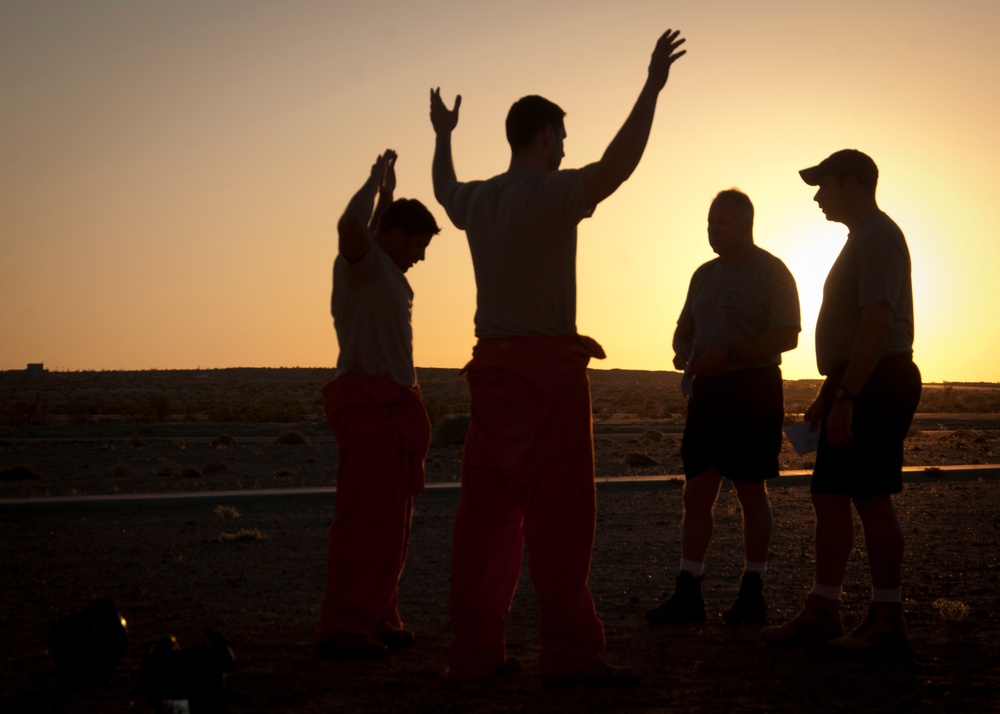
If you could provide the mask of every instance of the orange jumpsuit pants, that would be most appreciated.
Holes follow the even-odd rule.
[[[384,379],[345,374],[322,387],[327,421],[338,442],[338,468],[334,518],[328,530],[329,540],[325,592],[314,642],[318,643],[340,632],[374,636],[384,629],[403,627],[398,611],[398,584],[406,557],[414,497],[424,491],[424,461],[429,447],[430,424],[418,387],[404,388]]]
[[[586,367],[590,358],[605,356],[598,343],[575,335],[567,337],[532,337],[478,341],[466,370],[471,392],[472,417],[463,455],[461,496],[454,527],[451,582],[451,615],[454,635],[446,650],[450,673],[454,677],[476,677],[495,672],[506,660],[504,620],[517,587],[525,542],[527,546],[529,571],[540,606],[540,669],[543,676],[567,676],[600,660],[605,644],[603,625],[597,616],[588,583],[596,524],[596,494],[590,390]]]

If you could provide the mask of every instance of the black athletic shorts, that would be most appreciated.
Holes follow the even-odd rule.
[[[826,440],[826,418],[834,403],[834,392],[840,384],[846,367],[829,374],[821,390],[824,413],[811,487],[812,493],[847,495],[853,497],[899,493],[902,489],[903,444],[919,402],[922,386],[920,373],[909,352],[882,357],[853,403],[852,442],[842,449],[833,449]]]
[[[693,383],[693,394],[688,403],[687,418],[681,451],[686,478],[692,478],[714,467],[730,480],[740,482],[758,482],[779,476],[778,456],[781,448],[784,413],[782,377],[778,365],[737,371],[715,376],[697,376]]]

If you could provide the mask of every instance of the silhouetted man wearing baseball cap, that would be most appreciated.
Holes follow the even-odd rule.
[[[816,166],[799,171],[806,184],[819,187],[814,198],[828,219],[848,226],[849,237],[828,275],[816,327],[817,369],[827,377],[818,397],[804,416],[812,430],[821,429],[811,489],[816,516],[816,581],[801,613],[789,622],[762,630],[763,639],[773,645],[824,645],[843,652],[904,651],[909,647],[900,591],[904,539],[891,497],[902,490],[903,444],[921,395],[921,376],[911,357],[914,329],[910,255],[902,231],[876,204],[877,166],[868,155],[850,148],[833,154]],[[852,503],[861,518],[872,581],[872,599],[865,622],[845,637],[839,610],[843,579],[854,542]]]

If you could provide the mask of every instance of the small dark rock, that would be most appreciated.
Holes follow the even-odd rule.
[[[637,453],[628,453],[625,460],[627,466],[632,467],[647,467],[660,465],[660,462],[653,458],[645,454]]]
[[[0,470],[0,481],[16,481],[39,480],[42,478],[41,474],[29,467],[25,466],[17,465]]]

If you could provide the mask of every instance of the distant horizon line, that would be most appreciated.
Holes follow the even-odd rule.
[[[0,371],[6,374],[47,373],[64,374],[87,373],[166,372],[201,372],[247,370],[321,370],[333,372],[337,368],[328,366],[305,367],[301,366],[263,367],[259,366],[174,368],[143,368],[139,369],[113,368],[87,369],[45,368],[43,363],[28,363],[26,368],[8,368]],[[655,374],[670,374],[680,376],[681,372],[677,370],[655,370],[636,368],[610,368],[588,367],[588,371],[605,372],[637,372]],[[945,380],[938,382],[922,382],[927,385],[1000,385],[999,381],[977,380]],[[803,378],[782,378],[787,382],[822,382],[825,378],[820,375],[815,377]],[[419,367],[415,370],[443,370],[460,371],[462,367]]]

